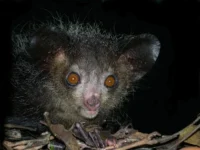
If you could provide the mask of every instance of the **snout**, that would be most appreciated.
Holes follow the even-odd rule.
[[[93,95],[93,96],[90,97],[86,99],[84,99],[84,104],[89,111],[97,111],[99,109],[100,105],[100,100],[98,96]]]

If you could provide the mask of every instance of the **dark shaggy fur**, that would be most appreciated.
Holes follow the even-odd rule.
[[[156,37],[149,34],[135,35],[124,35],[116,36],[101,30],[97,25],[92,25],[76,23],[66,23],[59,20],[59,23],[52,23],[42,24],[38,27],[30,28],[29,32],[23,33],[13,33],[13,57],[14,55],[12,82],[14,89],[14,93],[12,98],[13,104],[13,111],[10,118],[21,119],[22,122],[28,120],[38,120],[42,119],[44,111],[50,112],[51,120],[56,123],[61,123],[67,126],[80,121],[91,123],[96,123],[109,114],[110,111],[119,106],[125,100],[128,93],[134,90],[134,83],[142,77],[145,73],[151,69],[159,54],[160,44]],[[100,95],[99,100],[101,104],[97,116],[87,116],[86,112],[82,108],[83,106],[84,96],[90,86]],[[66,84],[66,76],[72,71],[79,74],[81,82],[76,87],[71,87]],[[108,88],[103,84],[108,75],[115,75],[117,84],[112,88]]]

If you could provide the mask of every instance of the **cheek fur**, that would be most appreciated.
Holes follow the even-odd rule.
[[[83,96],[84,88],[85,88],[83,84],[79,84],[81,85],[77,85],[74,89],[71,90],[73,90],[72,95],[74,102],[77,106],[82,106],[83,104]]]
[[[109,97],[108,93],[109,95],[108,90],[107,88],[102,86],[101,89],[101,102],[102,104],[106,102],[107,100],[108,102]]]

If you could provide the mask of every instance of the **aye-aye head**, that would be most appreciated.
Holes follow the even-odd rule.
[[[106,113],[119,105],[134,86],[134,82],[140,79],[145,73],[151,69],[159,54],[160,44],[158,40],[155,36],[149,34],[145,34],[134,36],[130,35],[117,37],[102,31],[96,26],[83,25],[77,24],[72,24],[65,27],[50,27],[46,26],[38,30],[31,37],[28,51],[30,54],[39,65],[39,69],[45,71],[48,75],[48,79],[44,82],[42,86],[45,90],[44,95],[48,95],[48,100],[46,100],[45,110],[50,112],[50,114],[54,120],[79,121],[91,120],[102,114]]]

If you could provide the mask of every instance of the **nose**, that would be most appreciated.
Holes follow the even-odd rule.
[[[94,96],[93,96],[87,100],[87,104],[92,107],[95,107],[99,102],[98,98],[97,98]]]
[[[96,111],[99,107],[100,106],[100,102],[99,95],[94,95],[96,94],[93,95],[90,97],[84,100],[84,103],[88,110],[91,111]]]

